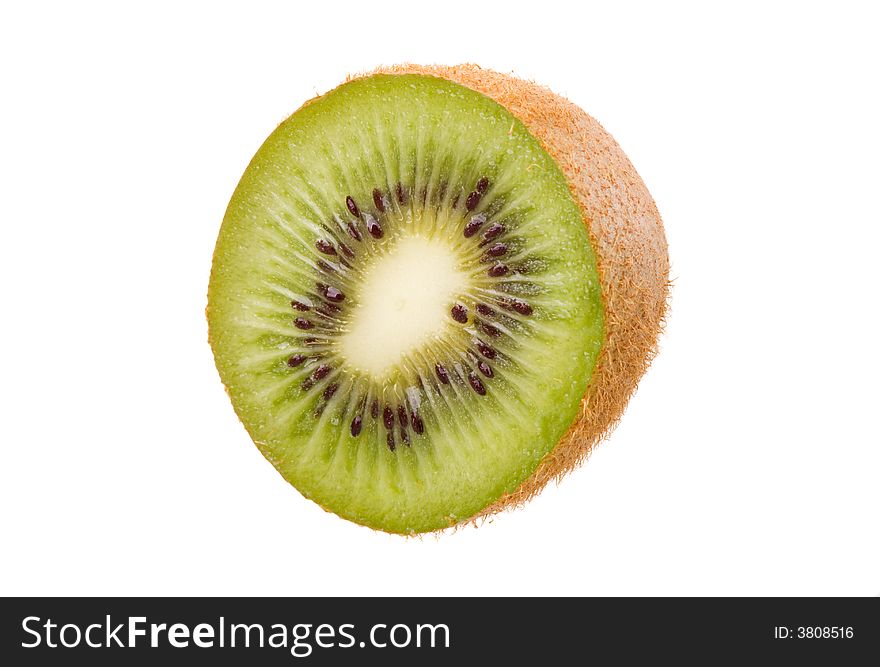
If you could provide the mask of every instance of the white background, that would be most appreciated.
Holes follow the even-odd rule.
[[[441,2],[358,2],[354,3],[118,3],[6,3],[0,13],[0,406],[0,594],[501,595],[880,594],[880,456],[878,432],[878,271],[880,159],[877,20],[867,3],[731,3],[727,10],[710,3]],[[675,282],[672,309],[662,349],[617,430],[586,465],[521,510],[439,538],[403,539],[349,524],[303,499],[258,453],[233,413],[213,365],[203,312],[213,244],[229,197],[252,154],[276,124],[308,98],[334,87],[346,74],[400,61],[451,63],[470,61],[540,81],[587,109],[619,140],[649,186],[666,221]]]

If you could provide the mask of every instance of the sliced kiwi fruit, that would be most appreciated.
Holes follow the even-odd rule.
[[[209,332],[216,363],[237,414],[266,458],[305,496],[346,519],[384,531],[408,534],[442,529],[523,502],[550,481],[577,465],[616,420],[654,353],[666,303],[668,263],[662,225],[651,197],[617,144],[584,112],[539,86],[472,66],[450,68],[401,66],[357,77],[304,105],[270,135],[248,166],[229,204],[216,245],[208,295]]]

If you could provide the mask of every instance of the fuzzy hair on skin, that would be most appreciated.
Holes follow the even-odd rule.
[[[664,327],[669,295],[669,257],[663,225],[656,204],[629,159],[611,135],[594,119],[570,101],[537,84],[471,64],[448,66],[405,64],[381,67],[353,78],[375,74],[422,74],[450,80],[479,92],[500,103],[523,123],[561,167],[578,204],[596,256],[605,315],[605,339],[593,375],[581,404],[578,417],[529,478],[470,519],[474,523],[506,509],[523,505],[552,481],[557,481],[584,462],[598,442],[608,436],[620,419],[629,400],[657,352],[658,339]]]

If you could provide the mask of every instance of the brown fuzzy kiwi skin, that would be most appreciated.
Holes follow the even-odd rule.
[[[470,64],[454,66],[425,66],[406,64],[382,67],[351,79],[372,74],[420,74],[440,77],[463,85],[494,99],[522,121],[560,166],[578,203],[597,258],[605,316],[605,340],[577,418],[554,448],[545,456],[533,474],[515,490],[499,498],[470,520],[478,521],[506,509],[523,505],[553,480],[558,480],[586,460],[596,444],[607,436],[619,422],[626,405],[657,352],[658,339],[664,327],[669,295],[669,259],[663,224],[653,198],[623,150],[595,119],[566,99],[537,84]]]

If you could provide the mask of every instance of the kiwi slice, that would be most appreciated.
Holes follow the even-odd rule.
[[[517,113],[490,91],[463,79],[483,69],[406,68],[357,78],[306,104],[278,127],[257,152],[232,197],[216,245],[208,298],[210,339],[219,372],[242,422],[267,459],[304,495],[348,520],[393,533],[434,531],[521,501],[580,460],[618,415],[652,353],[665,302],[665,273],[655,281],[663,293],[648,321],[625,324],[651,328],[650,337],[623,371],[612,369],[624,386],[625,397],[595,397],[593,379],[620,343],[620,319],[608,310],[611,290],[595,248],[602,248],[563,162],[537,138],[527,114]],[[626,225],[618,225],[616,247],[628,249]],[[640,282],[633,268],[618,281]],[[610,214],[632,221],[625,209]]]

